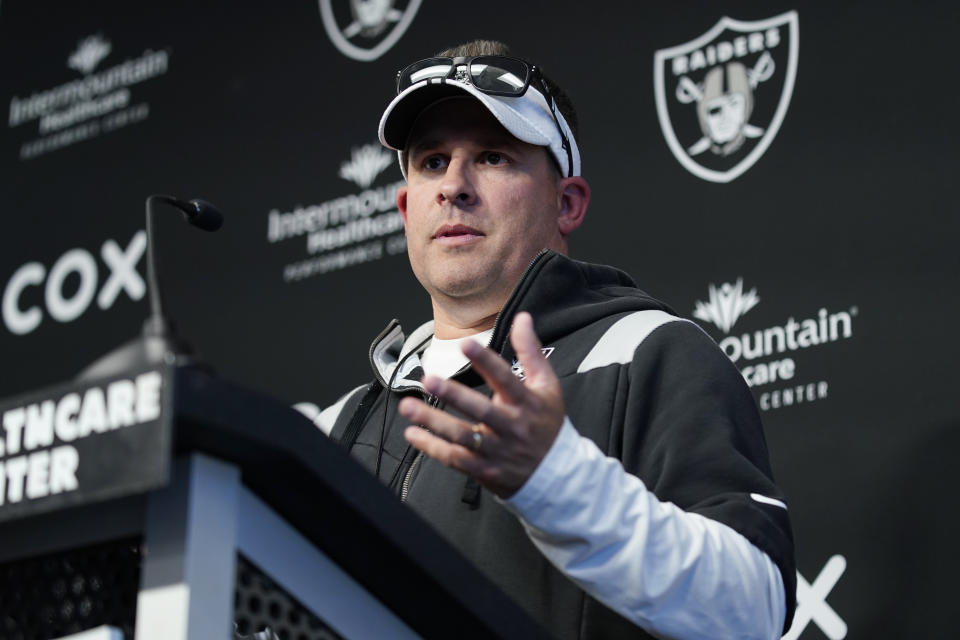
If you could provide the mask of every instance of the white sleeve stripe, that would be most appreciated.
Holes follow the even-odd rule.
[[[646,310],[633,313],[619,320],[611,326],[597,342],[578,367],[577,374],[616,363],[624,364],[632,361],[635,350],[654,330],[666,323],[676,321],[691,322],[659,310]]]
[[[755,493],[751,493],[750,496],[754,501],[765,504],[776,506],[781,508],[787,511],[787,505],[783,501],[759,494]]]
[[[327,435],[329,435],[340,413],[347,402],[355,393],[368,385],[361,385],[346,394],[342,397],[334,404],[325,409],[314,419],[314,423]]]

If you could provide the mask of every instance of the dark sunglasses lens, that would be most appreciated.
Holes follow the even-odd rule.
[[[529,69],[528,65],[520,60],[494,56],[480,56],[470,62],[470,73],[473,84],[481,90],[510,95],[519,95],[524,93],[527,85]]]
[[[427,79],[439,77],[446,77],[450,70],[452,63],[449,58],[428,58],[414,63],[410,65],[403,70],[398,78],[398,84],[397,88],[398,92],[402,91],[412,85]]]

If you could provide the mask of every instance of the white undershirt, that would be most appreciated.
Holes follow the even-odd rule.
[[[487,346],[492,336],[493,328],[482,332],[461,338],[441,340],[434,337],[421,356],[421,364],[426,374],[446,378],[451,377],[467,364],[468,360],[461,350],[461,345],[470,340],[476,341],[482,346]]]

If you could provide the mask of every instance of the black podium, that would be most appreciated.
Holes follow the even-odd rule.
[[[266,625],[282,639],[435,637],[545,637],[546,633],[433,530],[297,412],[268,397],[233,385],[198,369],[170,365],[80,385],[64,385],[0,402],[0,637],[57,638],[96,628],[86,636],[140,640],[217,639],[251,636]]]

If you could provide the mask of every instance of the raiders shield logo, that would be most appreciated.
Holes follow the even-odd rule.
[[[783,121],[792,95],[798,63],[798,13],[792,11],[766,20],[746,22],[724,17],[705,34],[684,44],[656,51],[654,62],[654,87],[659,121],[669,148],[682,165],[696,176],[712,182],[727,183],[744,173],[762,156],[772,142]]]
[[[361,61],[373,61],[385,53],[395,44],[408,28],[421,4],[421,0],[325,0],[319,0],[321,15],[326,32],[337,49],[350,58]]]

